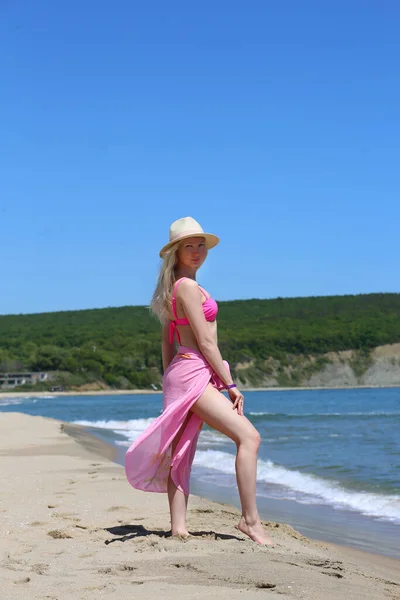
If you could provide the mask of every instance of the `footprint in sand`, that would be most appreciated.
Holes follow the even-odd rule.
[[[124,510],[130,510],[129,507],[123,506],[112,506],[106,510],[108,511],[106,512],[112,512]]]
[[[72,539],[72,536],[67,533],[67,532],[59,530],[52,530],[48,532],[46,534],[54,539]]]
[[[7,555],[3,561],[1,561],[0,565],[4,568],[8,570],[15,571],[25,571],[26,569],[26,562],[21,560],[15,559],[10,556],[10,554],[7,554]]]
[[[77,516],[77,513],[58,513],[56,512],[52,514],[52,517],[59,518],[65,520],[76,521],[74,522],[82,520]]]
[[[137,567],[136,567],[131,564],[125,563],[127,564],[122,564],[117,566],[116,569],[127,574],[135,570],[137,570]]]
[[[310,559],[305,562],[312,566],[318,567],[326,569],[332,569],[332,571],[325,570],[321,571],[324,575],[332,576],[338,578],[342,578],[345,576],[337,571],[345,571],[342,561],[331,561],[327,559],[326,560],[320,559]]]
[[[20,553],[25,554],[31,553],[35,548],[36,550],[36,546],[24,546],[24,547],[20,549]]]
[[[338,578],[342,578],[345,577],[341,574],[336,572],[322,571],[322,573],[326,575],[331,576]]]
[[[38,563],[31,566],[31,570],[36,573],[40,575],[45,575],[48,570],[50,566],[51,565],[49,565],[45,563]]]
[[[310,559],[306,561],[306,563],[312,566],[320,567],[337,569],[338,570],[344,570],[342,561],[334,561],[318,559]]]
[[[113,573],[113,569],[110,567],[103,567],[99,569],[97,569],[97,571],[98,573],[103,574],[109,574]]]
[[[174,563],[173,566],[177,568],[183,568],[189,571],[196,572],[201,572],[199,573],[203,572],[201,571],[193,565],[189,563]]]
[[[31,581],[30,577],[25,577],[25,578],[18,580],[16,580],[12,583],[17,584],[25,584],[30,582]]]
[[[126,563],[127,564],[114,565],[113,567],[107,566],[109,567],[104,567],[97,569],[97,572],[102,574],[127,575],[131,574],[134,570],[138,570],[136,569],[138,568],[130,564]]]

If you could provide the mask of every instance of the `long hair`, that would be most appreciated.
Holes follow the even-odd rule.
[[[165,253],[159,273],[157,282],[150,306],[150,310],[159,318],[162,324],[175,318],[172,312],[172,292],[174,284],[176,280],[175,268],[178,261],[177,253],[179,244],[175,244]]]

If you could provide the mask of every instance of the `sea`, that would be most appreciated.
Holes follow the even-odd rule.
[[[262,441],[259,454],[257,490],[259,511],[263,519],[287,523],[311,538],[342,544],[377,553],[400,558],[400,388],[328,390],[254,391],[245,393],[245,413],[261,434]],[[117,461],[123,464],[126,449],[162,411],[162,395],[156,394],[96,395],[59,396],[55,395],[18,398],[11,395],[0,400],[0,412],[19,412],[53,418],[82,425],[90,432],[116,448]],[[235,443],[205,425],[200,436],[191,476],[191,492],[210,499],[240,507],[235,478]]]

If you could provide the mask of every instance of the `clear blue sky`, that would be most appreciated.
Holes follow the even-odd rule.
[[[159,266],[158,251],[167,240],[171,221],[191,214],[209,231],[221,236],[221,244],[211,252],[198,278],[217,300],[400,291],[400,81],[400,3],[396,0],[286,0],[133,2],[129,0],[3,0],[0,4],[0,188],[1,250],[0,314],[38,312],[149,303]]]

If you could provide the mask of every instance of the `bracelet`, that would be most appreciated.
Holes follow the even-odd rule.
[[[237,387],[236,384],[233,383],[233,384],[225,386],[225,388],[226,390],[231,389]]]

